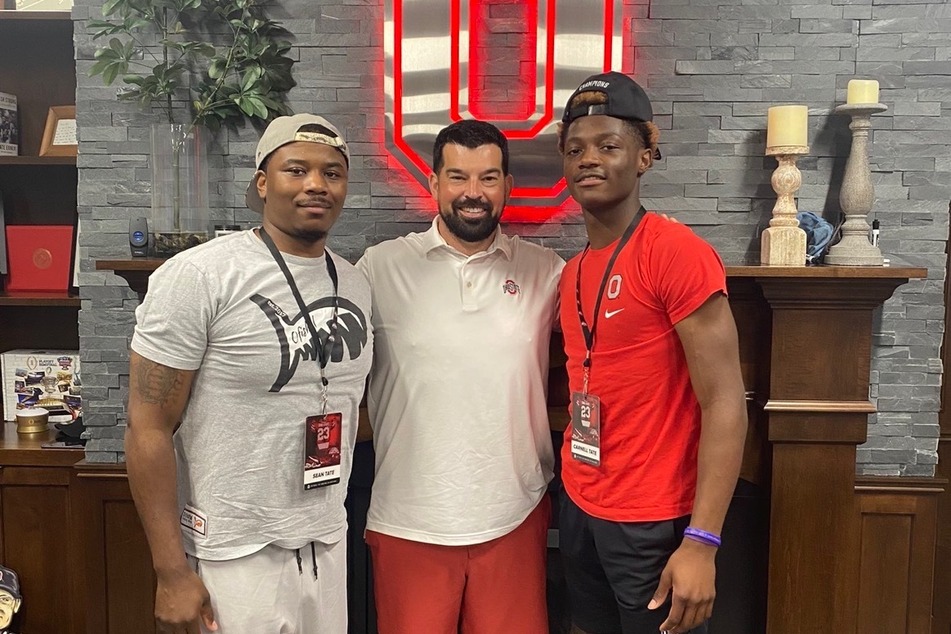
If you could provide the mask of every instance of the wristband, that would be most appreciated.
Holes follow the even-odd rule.
[[[722,541],[720,536],[703,530],[688,526],[684,531],[684,537],[715,547],[720,547]]]

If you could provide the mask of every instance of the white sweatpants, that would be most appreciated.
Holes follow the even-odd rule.
[[[314,543],[314,558],[309,544],[299,549],[301,560],[299,568],[296,551],[271,545],[249,556],[227,561],[199,560],[196,565],[198,573],[210,594],[216,620],[219,626],[217,634],[347,634],[346,538],[332,545]],[[194,566],[194,558],[189,558]]]

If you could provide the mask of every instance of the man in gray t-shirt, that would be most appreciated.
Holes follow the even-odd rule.
[[[347,191],[349,151],[339,131],[323,118],[306,114],[278,118],[268,126],[256,150],[256,172],[246,193],[249,207],[262,213],[261,228],[221,237],[172,257],[151,276],[148,296],[136,311],[137,322],[132,342],[126,451],[130,484],[149,542],[158,581],[155,610],[158,634],[207,631],[231,633],[292,631],[298,634],[343,634],[347,631],[345,498],[357,428],[358,408],[372,356],[369,287],[355,267],[325,248],[326,236],[341,213]],[[248,603],[248,592],[263,600]]]

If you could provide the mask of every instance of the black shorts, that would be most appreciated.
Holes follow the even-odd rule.
[[[633,523],[608,521],[592,517],[580,509],[562,489],[559,528],[559,544],[566,576],[573,623],[588,634],[656,634],[670,612],[670,601],[655,610],[648,610],[647,606],[657,588],[661,574],[670,556],[680,545],[684,529],[689,523],[689,516],[666,521]],[[706,625],[691,631],[695,634],[706,633]]]

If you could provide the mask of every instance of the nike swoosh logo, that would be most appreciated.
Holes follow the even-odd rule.
[[[623,308],[612,311],[605,311],[605,318],[609,319],[615,315],[623,311],[625,309]]]

